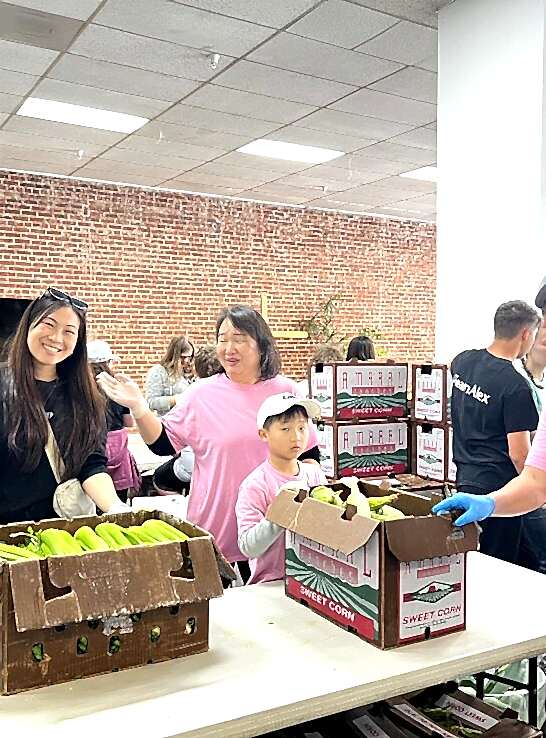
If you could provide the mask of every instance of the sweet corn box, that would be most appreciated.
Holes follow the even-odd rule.
[[[451,376],[448,366],[439,364],[425,364],[412,366],[412,418],[419,421],[444,424],[449,421],[449,398],[451,394]]]
[[[440,426],[424,423],[414,423],[413,428],[412,459],[412,468],[415,474],[421,477],[439,481],[456,483],[456,466],[453,459],[453,432],[451,426]]]
[[[349,476],[370,477],[408,472],[410,463],[408,445],[409,439],[409,427],[407,421],[352,423],[321,422],[317,426],[318,443],[321,467],[328,478],[337,478]]]
[[[80,527],[110,520],[123,526],[138,525],[151,518],[159,518],[180,529],[190,537],[188,541],[95,552],[72,556],[57,556],[43,560],[31,559],[0,566],[0,693],[4,695],[93,675],[120,670],[202,652],[208,650],[209,616],[209,599],[223,595],[221,576],[233,578],[233,570],[216,550],[212,538],[206,531],[161,512],[142,511],[109,516],[77,518],[71,521],[59,519],[13,525],[0,526],[0,542],[15,543],[12,535],[26,530],[29,524],[36,528],[63,528],[72,533]]]
[[[321,405],[321,418],[335,420],[366,420],[387,418],[404,417],[408,414],[407,405],[408,365],[403,363],[349,362],[337,362],[335,363],[323,363],[312,365],[309,370],[309,381],[311,396]]]
[[[478,528],[474,524],[455,530],[449,518],[429,515],[433,502],[428,498],[410,493],[401,493],[394,506],[410,517],[384,522],[357,515],[352,505],[345,510],[309,497],[307,492],[282,489],[266,513],[268,519],[286,529],[285,544],[285,593],[323,616],[382,649],[394,647],[464,629],[466,620],[466,553],[478,547]],[[359,480],[360,490],[369,497],[386,495],[386,484],[383,489]],[[346,489],[342,482],[329,485],[334,490]]]

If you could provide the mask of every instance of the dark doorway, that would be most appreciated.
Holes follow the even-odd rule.
[[[22,316],[25,310],[32,300],[28,299],[0,298],[0,356],[2,353],[8,339],[13,335]]]

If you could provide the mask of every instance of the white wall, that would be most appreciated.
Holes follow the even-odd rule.
[[[457,0],[439,12],[438,187],[438,244],[436,353],[439,361],[448,361],[461,349],[484,346],[491,340],[494,311],[502,301],[524,298],[532,304],[540,281],[546,273],[546,248],[543,225],[544,204],[542,183],[544,168],[543,134],[544,100],[543,89],[545,0]]]

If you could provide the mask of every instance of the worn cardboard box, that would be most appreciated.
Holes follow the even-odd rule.
[[[346,476],[375,477],[379,475],[397,474],[408,471],[410,462],[408,445],[409,441],[409,427],[407,421],[346,423],[324,422],[320,421],[317,426],[318,443],[322,468],[327,477],[332,479]]]
[[[427,422],[443,424],[449,422],[449,400],[451,393],[451,376],[448,366],[439,364],[412,365],[412,398],[411,407],[413,419]]]
[[[390,720],[384,713],[376,707],[370,707],[353,709],[341,714],[338,719],[339,727],[338,736],[358,738],[417,738],[417,736],[405,727],[403,730]]]
[[[337,362],[335,363],[323,363],[312,365],[309,370],[309,383],[311,396],[321,405],[321,418],[333,420],[366,420],[401,417],[407,416],[408,365],[403,363],[355,362]]]
[[[395,505],[405,513],[416,517],[380,522],[355,514],[352,505],[347,510],[315,500],[303,491],[281,490],[267,512],[268,519],[286,529],[285,586],[286,593],[332,621],[381,648],[390,648],[464,629],[466,620],[466,552],[478,548],[478,528],[474,524],[455,530],[449,518],[429,515],[433,502],[429,499],[409,493],[401,493]],[[378,487],[359,480],[360,489],[369,496],[377,496]],[[349,491],[342,482],[329,485],[346,497]]]
[[[208,650],[209,599],[223,595],[220,573],[231,579],[233,571],[217,552],[210,534],[194,526],[161,512],[141,512],[109,516],[81,518],[70,521],[57,519],[39,522],[40,529],[58,527],[72,532],[82,525],[93,525],[104,520],[112,520],[122,525],[138,525],[148,518],[161,518],[190,536],[190,541],[170,543],[38,560],[29,560],[0,566],[0,693],[7,694],[202,652]],[[29,523],[0,526],[0,541],[14,542],[10,534],[26,530]]]
[[[453,431],[450,425],[443,426],[424,423],[412,423],[412,471],[418,476],[442,482],[456,482],[456,466],[453,460]]]

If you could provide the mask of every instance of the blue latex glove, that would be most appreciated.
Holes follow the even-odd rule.
[[[457,493],[432,507],[432,513],[439,514],[456,510],[462,510],[465,512],[455,520],[454,524],[458,526],[463,526],[469,523],[480,521],[492,515],[495,509],[495,501],[490,495],[476,495],[465,493]]]

